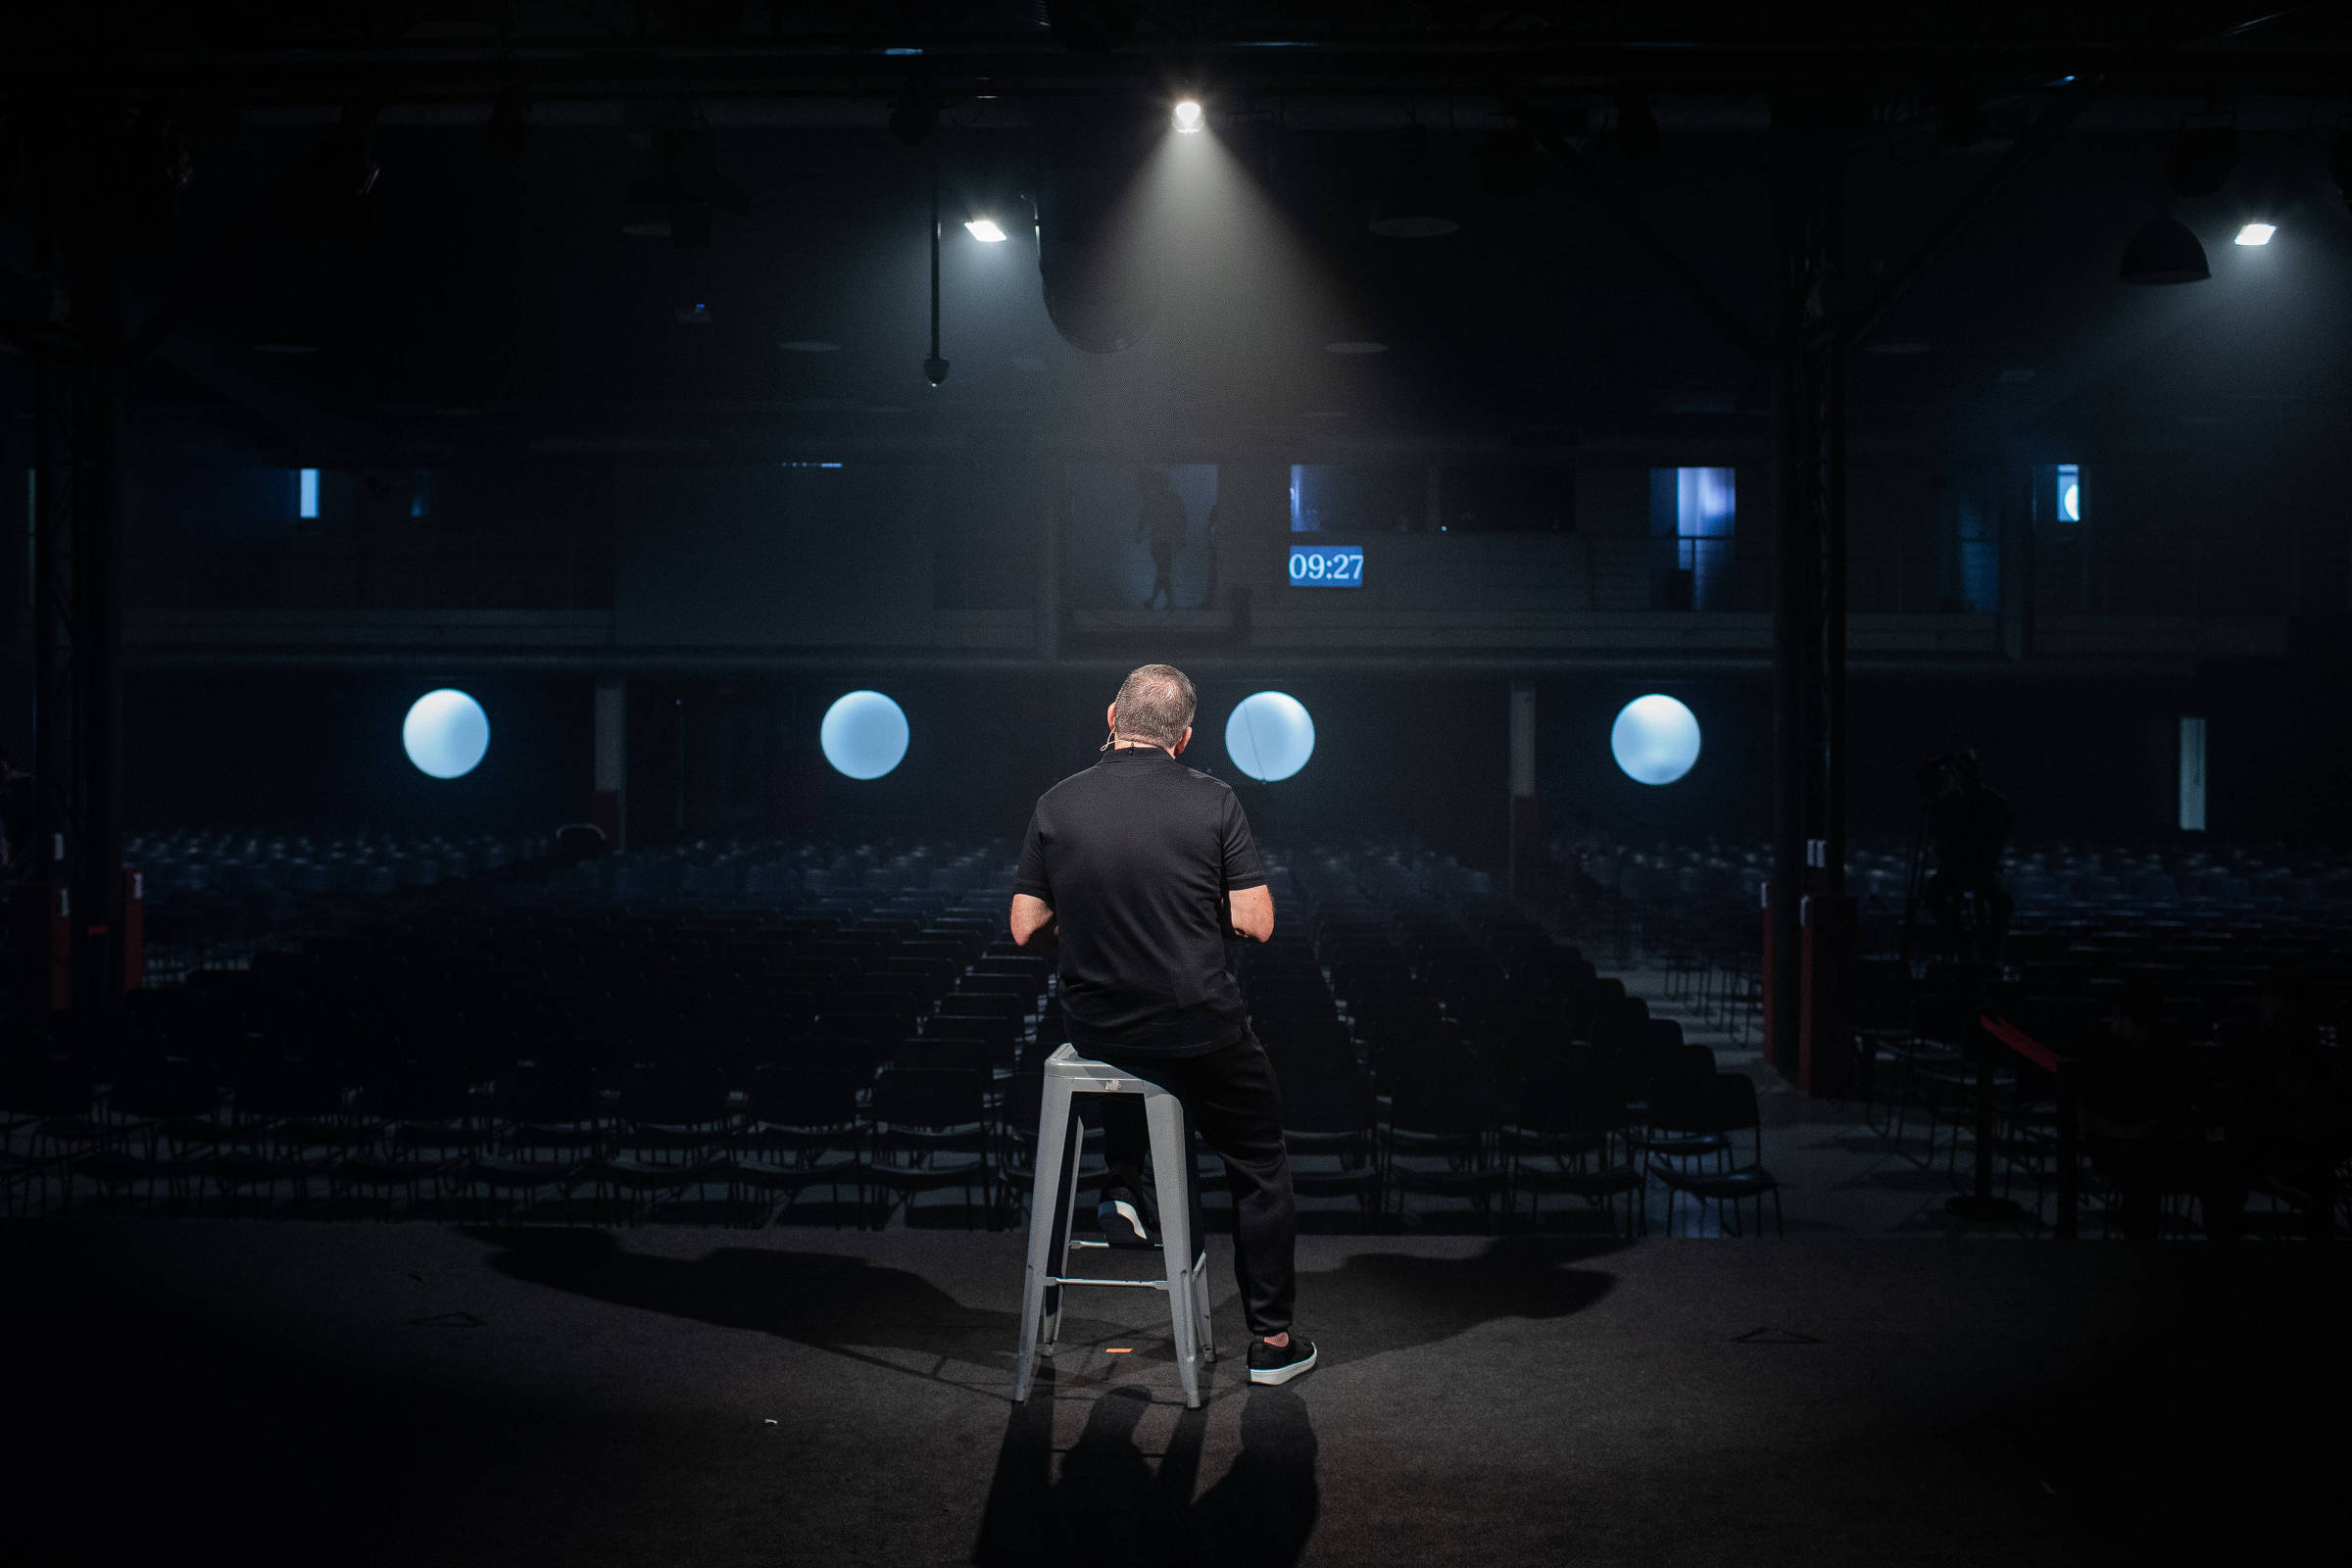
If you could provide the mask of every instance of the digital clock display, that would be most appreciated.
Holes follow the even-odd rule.
[[[1317,586],[1361,587],[1365,553],[1361,546],[1293,546],[1289,549],[1288,580],[1292,586],[1306,587]]]

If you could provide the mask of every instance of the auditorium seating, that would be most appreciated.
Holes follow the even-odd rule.
[[[1037,1061],[1063,1037],[1047,961],[1003,935],[1011,846],[807,840],[691,844],[566,864],[523,844],[466,843],[393,892],[290,890],[300,865],[405,862],[422,844],[189,835],[143,839],[176,868],[157,903],[186,908],[195,893],[242,903],[249,949],[164,975],[98,1025],[70,1013],[14,1040],[0,1099],[23,1122],[12,1142],[11,1200],[160,1213],[228,1212],[630,1222],[678,1217],[757,1221],[783,1209],[868,1225],[917,1206],[949,1223],[1002,1224],[1026,1191]],[[1517,1163],[1502,1140],[1517,1084],[1578,1048],[1642,1052],[1642,1009],[1472,871],[1445,858],[1376,847],[1315,852],[1276,862],[1277,939],[1235,951],[1253,1021],[1298,1104],[1303,1200],[1369,1223],[1504,1224]]]
[[[245,913],[260,930],[246,953],[162,978],[114,1015],[66,1014],[11,1038],[1,1088],[13,1206],[594,1220],[806,1218],[833,1222],[1007,1223],[1027,1188],[1038,1061],[1064,1038],[1048,963],[1003,934],[1011,845],[819,840],[695,843],[573,863],[525,852],[385,895],[342,892]],[[1233,950],[1254,1028],[1279,1066],[1308,1224],[1494,1229],[1522,1213],[1563,1223],[1560,1197],[1595,1211],[1652,1180],[1727,1177],[1729,1141],[1712,1057],[1588,956],[1455,861],[1399,848],[1356,845],[1274,856],[1275,940]],[[2202,871],[2174,857],[2164,901],[2136,904],[2082,877],[2122,878],[2129,855],[2054,848],[2028,857],[2069,887],[2020,897],[2008,969],[1981,990],[2062,1050],[2107,1015],[2124,987],[2153,988],[2194,1037],[2218,1045],[2253,1029],[2265,987],[2288,975],[2341,1027],[2347,930],[2323,862],[2209,850]],[[1957,1174],[1974,1130],[1960,972],[1885,960],[1857,975],[1855,1099],[1906,1148]],[[1621,899],[1638,962],[1666,976],[1683,1014],[1733,1024],[1750,1008],[1763,851],[1668,847],[1627,859],[1657,904]],[[1998,1077],[2003,1178],[2050,1191],[2054,1110],[2047,1085],[2010,1069]],[[237,846],[239,864],[292,863],[300,839],[281,857]],[[2319,906],[2290,907],[2280,889],[2311,890]]]
[[[2006,881],[2016,907],[1996,969],[1947,962],[1925,911],[1904,943],[1910,846],[1863,842],[1848,857],[1862,959],[1849,979],[1847,1016],[1854,1052],[1851,1094],[1868,1119],[1919,1162],[1965,1180],[1975,1146],[1976,1020],[1989,1010],[2071,1062],[2105,1051],[2107,1087],[2166,1100],[2184,1140],[2223,1149],[2283,1222],[2306,1234],[2329,1234],[2340,1221],[2346,1157],[2352,1154],[2352,1108],[2340,1045],[2352,1015],[2352,855],[2337,847],[2182,840],[2139,847],[2066,841],[2020,844],[2009,857]],[[1768,846],[1714,843],[1631,847],[1585,858],[1594,868],[1567,921],[1581,940],[1663,970],[1669,995],[1744,1042],[1760,996],[1761,887],[1771,868]],[[2003,1191],[2027,1184],[2044,1220],[2059,1152],[2060,1090],[2053,1076],[2003,1051],[1995,1056],[1993,1145]],[[2090,1144],[2081,1172],[2092,1214],[2109,1223],[2118,1147]],[[2168,1234],[2206,1234],[2201,1199],[2180,1175],[2162,1200]],[[2180,1039],[2178,1054],[2116,1052],[2110,1041],[2121,1017],[2136,1009],[2144,1026]]]

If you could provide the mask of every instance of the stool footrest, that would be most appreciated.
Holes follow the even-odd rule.
[[[1049,1279],[1052,1284],[1065,1286],[1074,1285],[1148,1289],[1164,1291],[1168,1289],[1166,1281],[1136,1281],[1082,1277],[1055,1277]]]

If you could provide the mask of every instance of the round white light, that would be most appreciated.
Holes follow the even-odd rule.
[[[486,752],[490,732],[485,710],[469,694],[454,689],[437,689],[417,699],[409,710],[402,727],[402,744],[411,762],[421,771],[434,778],[453,779],[468,773],[480,763]]]
[[[2061,508],[2062,519],[2071,522],[2082,521],[2080,502],[2080,482],[2073,482],[2066,486],[2061,499]]]
[[[2235,236],[2234,243],[2241,246],[2261,246],[2269,244],[2276,231],[2276,225],[2265,222],[2249,222],[2242,225]]]
[[[896,701],[877,691],[859,690],[846,694],[831,705],[820,725],[820,743],[827,760],[836,770],[853,779],[871,780],[891,772],[905,759],[910,731],[905,713]]]
[[[1176,103],[1173,111],[1174,124],[1177,131],[1188,133],[1197,132],[1201,128],[1202,115],[1201,106],[1196,101],[1188,99]]]
[[[1311,758],[1315,741],[1313,721],[1304,706],[1285,692],[1265,691],[1249,696],[1233,710],[1225,729],[1225,746],[1234,764],[1250,777],[1266,782],[1276,782],[1296,775]]]
[[[1615,719],[1611,733],[1611,751],[1621,770],[1636,781],[1650,786],[1670,784],[1688,774],[1700,752],[1700,728],[1692,712],[1681,702],[1663,694],[1648,694],[1628,703]]]

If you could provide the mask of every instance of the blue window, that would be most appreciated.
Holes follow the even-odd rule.
[[[1290,525],[1293,532],[1363,533],[1412,531],[1435,525],[1430,491],[1431,472],[1427,465],[1385,463],[1295,465],[1290,469]]]
[[[2079,523],[2083,520],[2082,488],[2080,465],[2064,464],[2056,466],[2054,506],[2053,515],[2059,522]]]
[[[1953,517],[1954,539],[1956,544],[1959,611],[1968,613],[1990,613],[1999,609],[1999,543],[1996,518],[1974,496],[1963,496],[1957,501]]]
[[[303,468],[298,471],[298,517],[307,520],[316,520],[319,514],[319,470],[313,468]]]
[[[1651,532],[1653,540],[1653,602],[1661,608],[1730,609],[1737,506],[1735,469],[1726,466],[1659,468],[1651,469]]]

